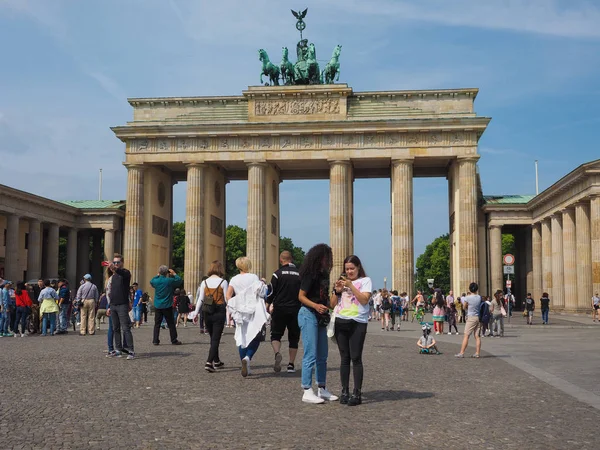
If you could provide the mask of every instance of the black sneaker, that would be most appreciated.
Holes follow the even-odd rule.
[[[295,368],[293,363],[289,363],[287,367],[287,372],[290,373],[295,373]]]
[[[178,340],[177,340],[173,342],[172,341],[172,345],[182,345],[182,342]]]
[[[207,372],[214,373],[216,370],[213,364],[207,362],[205,365],[205,369]]]
[[[216,368],[220,368],[224,367],[224,363],[222,361],[218,361],[220,362],[213,363],[213,367]]]

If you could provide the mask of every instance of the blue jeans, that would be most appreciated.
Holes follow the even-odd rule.
[[[238,347],[239,351],[240,359],[245,359],[243,358],[247,357],[251,360],[254,355],[258,349],[261,341],[260,340],[261,336],[260,332],[248,345],[246,348],[244,348],[240,346]]]
[[[18,331],[19,324],[21,324],[21,334],[25,334],[26,332],[26,321],[29,314],[28,309],[27,307],[23,307],[19,306],[18,308],[17,306],[17,312],[14,330],[16,334]]]
[[[304,351],[302,362],[302,372],[301,383],[303,388],[307,389],[312,387],[312,378],[313,370],[316,366],[315,374],[316,382],[319,387],[326,387],[328,348],[327,331],[326,327],[319,327],[316,316],[310,309],[302,306],[298,315],[298,322],[301,330],[301,334]]]
[[[8,311],[4,311],[0,313],[0,334],[7,334],[10,320],[10,312]]]
[[[542,319],[543,323],[548,323],[548,319],[549,309],[542,309],[541,311],[542,315]]]
[[[141,320],[142,310],[142,306],[140,302],[136,307],[133,308],[134,318],[134,322],[138,322],[138,324]]]
[[[60,309],[59,314],[59,321],[58,330],[61,331],[67,331],[68,326],[68,322],[67,313],[70,305],[65,303],[64,303],[59,306]]]
[[[42,336],[44,336],[48,333],[46,333],[48,321],[49,321],[50,329],[50,335],[53,335],[55,331],[56,319],[56,313],[44,313],[43,315],[42,326]]]

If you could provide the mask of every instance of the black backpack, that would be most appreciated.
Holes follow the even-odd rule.
[[[489,306],[485,301],[482,301],[480,308],[479,314],[480,318],[480,322],[485,323],[489,322],[490,317]]]
[[[391,303],[389,299],[389,297],[385,297],[387,298],[383,298],[382,303],[382,308],[383,310],[387,310],[391,309]]]

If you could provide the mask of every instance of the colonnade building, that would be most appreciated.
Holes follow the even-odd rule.
[[[95,283],[102,285],[103,271],[101,261],[122,250],[122,231],[124,227],[125,207],[124,201],[55,201],[0,184],[0,232],[3,232],[0,250],[0,277],[15,282],[20,280],[31,281],[43,278],[55,279],[59,277],[59,258],[65,258],[66,272],[65,277],[73,285],[87,273],[91,274]],[[66,240],[66,250],[63,255],[59,254],[60,239]]]

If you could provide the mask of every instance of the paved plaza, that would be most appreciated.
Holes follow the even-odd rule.
[[[482,359],[455,359],[462,336],[437,336],[443,356],[417,355],[414,347],[420,332],[417,325],[403,322],[402,331],[386,332],[371,322],[364,355],[365,370],[364,405],[352,408],[338,404],[308,405],[301,402],[300,374],[274,373],[272,369],[272,351],[268,343],[263,344],[253,361],[251,377],[241,378],[232,329],[227,329],[221,347],[225,368],[215,375],[203,371],[209,337],[200,335],[196,326],[178,330],[184,346],[151,345],[151,325],[133,331],[139,359],[132,361],[105,358],[106,329],[91,337],[69,336],[12,338],[0,339],[0,399],[0,448],[309,448],[478,448],[495,449],[518,448],[597,448],[596,436],[600,419],[600,402],[595,390],[600,359],[597,348],[600,326],[587,319],[557,317],[555,325],[526,327],[523,317],[513,317],[504,339],[484,338]],[[339,394],[339,356],[336,346],[330,347],[328,388]],[[466,355],[473,354],[473,341]]]

